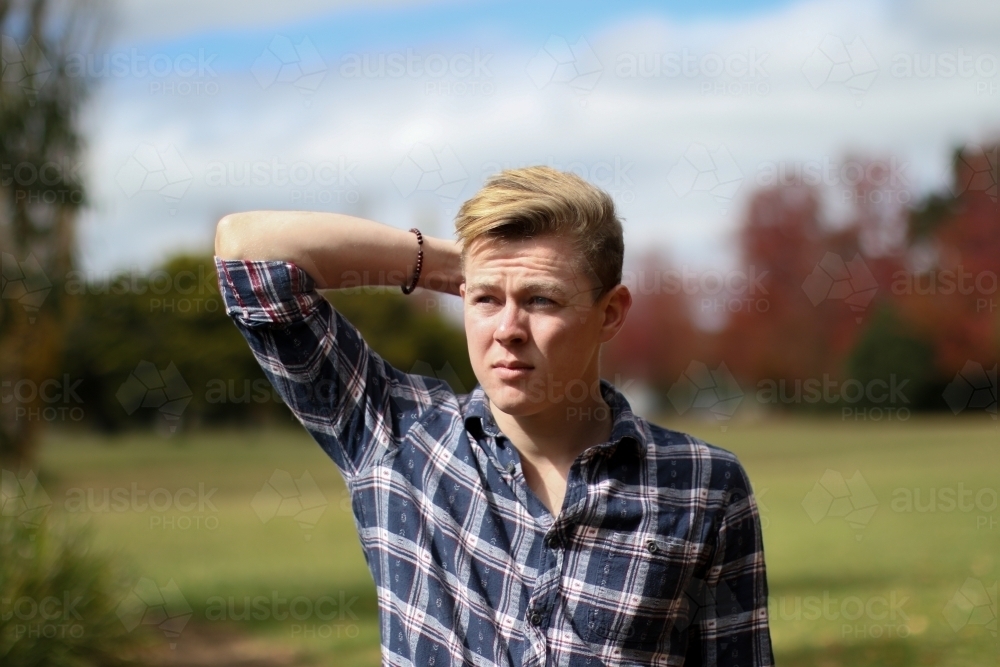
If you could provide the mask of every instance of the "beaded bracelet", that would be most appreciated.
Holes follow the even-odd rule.
[[[413,292],[417,285],[421,272],[423,260],[423,249],[422,251],[423,238],[421,232],[416,228],[411,228],[410,231],[416,234],[418,243],[418,249],[416,267],[413,277],[408,285],[402,285],[401,288],[402,292],[407,295]]]

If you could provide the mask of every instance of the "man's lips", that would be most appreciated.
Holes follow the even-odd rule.
[[[534,367],[528,364],[521,362],[499,362],[493,365],[494,372],[500,379],[511,380],[525,377]]]
[[[492,365],[495,368],[518,369],[530,369],[534,367],[529,364],[522,362],[518,362],[498,362]]]

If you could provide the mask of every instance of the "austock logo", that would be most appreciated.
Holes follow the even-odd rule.
[[[178,422],[193,394],[173,362],[160,372],[153,363],[142,360],[117,391],[116,398],[129,416],[141,408],[156,408],[168,422],[170,432],[175,431]]]
[[[52,507],[52,501],[41,486],[34,472],[29,471],[19,478],[13,471],[0,470],[0,515],[15,518],[27,527],[38,528]]]
[[[276,517],[293,517],[305,532],[303,536],[307,542],[313,537],[309,531],[315,527],[328,506],[328,501],[308,471],[304,471],[298,479],[293,479],[290,473],[279,469],[274,472],[252,499],[251,507],[264,525]]]
[[[173,144],[167,145],[162,151],[150,143],[141,143],[118,171],[115,180],[129,200],[138,193],[150,191],[159,193],[168,204],[170,214],[176,213],[176,205],[185,194],[193,179],[192,173]]]
[[[769,487],[758,487],[751,482],[751,491],[750,496],[757,509],[759,519],[762,530],[768,530],[770,523],[770,510],[762,498],[769,492]]]
[[[754,177],[754,183],[760,187],[800,185],[829,188],[839,193],[840,203],[898,204],[907,206],[912,200],[912,179],[909,174],[910,162],[900,160],[895,155],[887,159],[837,159],[830,156],[824,156],[819,159],[800,161],[765,161],[758,164]],[[859,190],[860,185],[870,186],[872,190]]]
[[[454,393],[459,395],[468,393],[468,391],[449,362],[445,362],[440,369],[436,369],[428,362],[421,360],[417,360],[409,372],[409,374],[431,377],[445,381],[451,388]]]
[[[732,589],[724,580],[720,580],[715,586],[709,586],[704,580],[693,577],[684,592],[684,613],[679,615],[675,624],[678,630],[683,631],[694,624],[730,616],[737,616],[745,612],[738,598]],[[767,610],[762,608],[754,615],[766,618]]]
[[[744,395],[736,380],[723,361],[715,371],[711,370],[702,362],[692,361],[674,384],[668,389],[667,398],[681,416],[691,410],[706,411],[716,419],[722,422],[728,421],[735,413]],[[726,429],[724,422],[721,428]]]
[[[998,616],[997,612],[998,596],[998,583],[994,582],[991,586],[987,587],[981,580],[969,577],[955,593],[943,609],[943,614],[950,627],[957,632],[968,626],[983,626],[994,637],[998,637]]]
[[[492,95],[495,91],[490,61],[494,55],[476,48],[471,51],[446,53],[436,52],[418,52],[408,47],[405,52],[348,53],[342,56],[339,74],[345,78],[408,78],[416,80],[423,79],[425,93],[445,96]]]
[[[685,46],[681,51],[644,53],[638,52],[627,52],[619,54],[616,60],[615,75],[620,78],[639,78],[696,79],[701,80],[701,94],[706,95],[727,95],[740,96],[769,94],[770,87],[766,80],[769,76],[764,66],[768,53],[758,53],[755,48],[750,48],[745,52],[720,53],[716,52],[697,53]]]
[[[210,187],[226,187],[258,189],[268,187],[289,188],[292,202],[323,203],[357,203],[360,198],[359,184],[355,172],[360,164],[343,156],[314,162],[299,160],[290,163],[279,157],[249,161],[215,160],[208,163],[205,172],[204,183]]]
[[[277,83],[288,83],[293,85],[304,95],[314,95],[324,79],[328,69],[326,64],[309,38],[305,37],[295,45],[290,38],[283,35],[276,35],[252,65],[251,72],[263,90]]]
[[[0,403],[7,404],[13,403],[13,421],[46,422],[69,421],[80,422],[86,414],[81,406],[83,400],[76,390],[84,379],[72,380],[68,373],[59,378],[48,378],[38,381],[28,379],[0,381]]]
[[[9,253],[0,253],[0,298],[13,300],[20,304],[28,315],[29,323],[35,323],[37,313],[51,290],[52,285],[34,254],[29,254],[24,260],[19,262],[15,256]]]
[[[998,410],[998,367],[995,363],[991,369],[985,369],[983,364],[969,360],[956,375],[952,382],[948,384],[943,393],[943,398],[953,413],[957,415],[967,409],[983,409],[996,421]]]
[[[845,302],[853,312],[857,313],[856,322],[861,323],[863,312],[872,301],[878,288],[878,283],[868,267],[859,254],[855,254],[854,258],[845,262],[841,256],[828,251],[803,283],[802,288],[814,307],[826,300],[840,300]]]
[[[770,597],[769,602],[770,618],[788,622],[840,622],[840,639],[855,639],[906,638],[914,634],[921,634],[929,624],[925,616],[915,616],[911,619],[904,607],[909,600],[908,596],[900,594],[894,590],[887,595],[878,595],[863,597],[852,595],[841,597],[832,595],[830,590],[824,590],[821,595]]]
[[[582,37],[572,46],[563,36],[551,35],[543,46],[527,65],[527,74],[537,88],[542,89],[551,84],[564,84],[579,94],[589,93],[597,84],[603,71],[603,66],[588,42]]]
[[[391,179],[401,196],[408,197],[416,192],[432,192],[443,200],[456,200],[469,180],[469,175],[450,146],[446,145],[437,150],[426,144],[418,143],[409,152],[392,173]]]
[[[802,70],[812,88],[816,90],[829,84],[845,86],[855,98],[858,108],[862,105],[864,96],[874,81],[878,73],[878,66],[861,37],[857,36],[849,43],[836,36],[827,34],[803,64]]]
[[[730,205],[745,177],[725,145],[713,150],[700,143],[691,143],[679,161],[672,167],[667,176],[668,183],[678,197],[685,197],[692,193],[699,192],[706,192],[725,209]]]
[[[963,193],[980,191],[985,193],[995,204],[998,200],[998,182],[1000,182],[1000,162],[998,158],[999,148],[995,146],[989,151],[983,147],[973,145],[965,148],[958,157],[959,162],[955,177],[952,184],[952,194],[958,196]]]
[[[863,538],[861,531],[868,525],[877,509],[879,503],[871,488],[858,470],[848,480],[839,472],[828,468],[803,499],[801,504],[812,522],[816,524],[828,517],[843,518],[856,532],[855,538],[859,541]]]
[[[841,405],[841,420],[852,419],[856,421],[907,420],[912,415],[907,405],[911,402],[903,391],[911,380],[907,378],[900,378],[892,372],[887,379],[875,378],[863,383],[855,378],[840,380],[824,373],[822,377],[810,378],[782,379],[764,378],[757,383],[756,401],[760,404],[814,404]]]
[[[176,648],[177,640],[193,614],[193,610],[181,592],[174,580],[170,579],[166,585],[160,588],[153,579],[142,577],[117,607],[116,613],[128,633],[140,625],[150,625],[158,627],[168,640],[171,649]]]
[[[484,180],[503,170],[542,165],[560,171],[572,173],[603,189],[616,203],[629,204],[635,200],[635,184],[630,174],[635,165],[633,161],[623,160],[621,156],[617,155],[612,159],[593,161],[573,160],[566,162],[557,161],[551,155],[544,160],[534,159],[519,161],[491,161],[483,163],[480,172]]]
[[[34,105],[39,91],[44,85],[54,70],[35,40],[30,37],[24,44],[19,45],[14,37],[4,35],[0,37],[0,81],[4,85],[17,86],[27,95],[30,104]]]

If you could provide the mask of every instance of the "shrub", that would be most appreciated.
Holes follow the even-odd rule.
[[[6,667],[82,667],[94,665],[125,665],[141,635],[128,633],[116,614],[116,607],[124,595],[115,580],[114,564],[108,557],[91,552],[88,531],[44,521],[34,526],[24,521],[22,516],[0,516],[0,663]]]

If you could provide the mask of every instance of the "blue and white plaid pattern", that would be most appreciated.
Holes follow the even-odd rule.
[[[562,512],[555,519],[527,486],[516,450],[498,430],[480,386],[468,395],[456,395],[444,381],[400,372],[369,348],[356,329],[317,292],[311,278],[295,264],[216,259],[225,305],[279,394],[342,472],[349,487],[360,539],[378,591],[383,664],[404,666],[497,665],[673,665],[725,667],[772,665],[766,581],[758,512],[746,473],[734,455],[687,435],[661,428],[633,415],[625,398],[606,380],[600,386],[614,418],[611,441],[584,451],[571,468]]]

